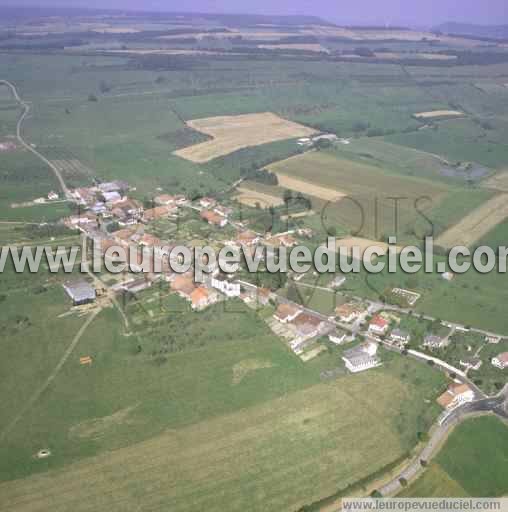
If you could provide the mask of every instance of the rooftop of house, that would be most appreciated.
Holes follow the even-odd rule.
[[[297,307],[290,304],[280,304],[277,308],[275,315],[276,316],[280,319],[286,319],[301,313],[301,309],[297,308]]]
[[[223,217],[216,213],[210,210],[203,210],[200,214],[201,218],[212,224],[220,224],[224,221]]]
[[[68,281],[63,284],[64,288],[68,294],[73,300],[77,302],[86,300],[95,299],[96,293],[94,287],[85,280],[79,280],[75,281]]]
[[[241,243],[252,243],[257,237],[257,235],[252,231],[248,230],[246,231],[242,231],[238,233],[237,237],[237,241]]]
[[[370,342],[366,342],[359,345],[344,352],[344,358],[351,359],[364,356],[374,357],[377,352],[377,347],[376,343]]]
[[[193,279],[191,275],[179,275],[172,281],[171,286],[172,289],[178,292],[180,292],[190,296],[190,294],[196,289]]]
[[[438,397],[437,401],[442,407],[446,408],[453,403],[456,398],[461,395],[472,391],[470,387],[466,384],[462,383],[452,383],[444,393],[439,397]]]
[[[169,214],[173,209],[169,206],[161,205],[163,206],[157,206],[153,208],[145,210],[143,214],[144,219],[147,220],[154,220],[159,219]]]
[[[191,299],[193,305],[197,305],[203,301],[206,301],[209,297],[209,292],[206,288],[200,287],[199,288],[195,288],[190,295],[190,299]]]
[[[336,315],[342,317],[342,316],[346,317],[351,315],[352,314],[360,314],[364,312],[365,311],[364,307],[358,304],[348,303],[341,305],[337,307],[335,311]]]
[[[400,329],[396,328],[391,332],[391,336],[394,337],[408,338],[410,335],[411,334],[407,331]]]
[[[373,317],[370,322],[370,325],[374,325],[378,327],[383,328],[389,325],[389,323],[386,319],[379,315],[377,315]]]
[[[500,354],[496,356],[496,360],[497,358],[501,363],[506,364],[508,364],[508,352],[503,352],[505,353],[500,353]]]
[[[174,201],[176,200],[175,196],[174,196],[167,194],[162,194],[160,195],[155,197],[154,200],[155,202],[160,204],[173,202]]]
[[[300,314],[293,320],[293,322],[292,323],[298,326],[306,325],[310,325],[314,327],[318,327],[319,325],[323,323],[323,320],[316,316],[304,312]]]
[[[424,342],[427,343],[433,344],[436,343],[441,343],[443,340],[444,339],[440,336],[433,334],[429,334],[424,337]]]

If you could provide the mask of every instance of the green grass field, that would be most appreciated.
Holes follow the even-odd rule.
[[[138,500],[162,507],[171,505],[172,510],[195,510],[206,505],[212,510],[223,510],[225,502],[231,510],[290,510],[330,494],[381,468],[405,453],[416,443],[416,432],[428,427],[438,411],[428,408],[424,400],[433,398],[443,384],[441,375],[425,366],[401,358],[387,360],[383,368],[358,376],[348,376],[320,384],[317,372],[323,364],[305,366],[287,352],[278,340],[258,338],[253,342],[226,342],[214,347],[170,356],[167,365],[158,368],[129,353],[121,336],[105,345],[105,340],[94,335],[95,331],[104,333],[112,319],[108,313],[80,344],[80,354],[94,354],[95,362],[91,368],[80,368],[76,361],[70,361],[51,390],[9,437],[10,450],[2,458],[12,477],[54,468],[49,474],[0,484],[4,509],[20,510],[36,501],[43,507],[48,499],[56,506],[88,507],[88,500],[111,510],[130,510]],[[45,461],[33,461],[32,454],[42,446],[50,446],[54,455]],[[232,377],[238,365],[250,368],[238,384]],[[66,402],[66,415],[55,413]],[[108,478],[113,467],[115,471],[114,482]],[[20,491],[24,496],[23,502],[16,502]],[[106,484],[114,494],[104,493]],[[78,457],[81,461],[66,465]]]
[[[344,193],[348,196],[337,203],[329,203],[313,197],[313,209],[319,213],[322,220],[321,231],[334,227],[340,231],[346,226],[356,235],[379,240],[390,234],[396,234],[399,241],[410,242],[421,239],[432,231],[436,234],[459,221],[465,214],[493,196],[491,192],[475,188],[468,189],[458,184],[434,179],[430,173],[421,172],[424,178],[408,175],[409,165],[414,169],[420,169],[419,164],[410,164],[398,173],[388,164],[389,160],[372,164],[361,158],[346,159],[342,149],[309,153],[269,165],[271,171],[280,173]],[[430,157],[424,155],[421,157],[427,164]],[[377,151],[382,151],[378,145]]]
[[[422,476],[400,495],[404,497],[492,497],[505,496],[508,491],[508,427],[498,419],[493,417],[479,417],[463,423],[452,432],[444,447]]]
[[[303,505],[331,495],[403,458],[417,444],[417,432],[426,432],[439,413],[434,397],[444,388],[444,375],[415,361],[383,352],[383,366],[371,372],[323,381],[320,372],[343,367],[338,350],[330,350],[306,365],[269,331],[264,321],[237,301],[220,304],[201,313],[191,313],[184,302],[169,294],[151,290],[125,305],[131,324],[127,333],[118,310],[110,306],[99,313],[49,387],[22,416],[0,445],[0,510],[129,510],[294,511]],[[159,193],[220,194],[247,171],[271,165],[300,179],[341,191],[360,201],[329,206],[321,199],[312,199],[316,215],[297,221],[316,230],[312,245],[332,226],[338,234],[355,233],[378,240],[398,229],[399,241],[416,239],[423,220],[415,201],[440,232],[490,197],[491,193],[466,184],[463,179],[443,176],[438,157],[456,161],[473,161],[497,171],[508,164],[506,100],[502,95],[482,92],[467,82],[508,75],[508,66],[438,68],[294,58],[275,60],[266,56],[184,59],[182,67],[149,70],[143,60],[96,55],[1,54],[0,69],[32,106],[23,128],[26,139],[50,159],[75,158],[90,169],[65,176],[71,186],[92,183],[93,179],[125,179],[136,189],[134,196],[143,200]],[[47,379],[86,318],[73,312],[61,286],[65,276],[46,273],[15,275],[10,268],[0,278],[1,323],[4,353],[0,365],[0,433]],[[422,292],[416,311],[508,334],[505,276],[468,274],[449,283],[436,276],[398,274],[349,275],[345,287],[352,294],[376,299],[393,285]],[[283,161],[300,151],[293,139],[245,149],[200,166],[172,155],[172,151],[203,139],[184,125],[187,119],[265,111],[350,139],[353,143]],[[506,445],[505,432],[492,425],[469,431],[466,424],[456,431],[430,470],[421,492],[506,494],[506,453],[493,447]],[[0,154],[0,221],[51,222],[69,214],[66,204],[11,209],[11,203],[28,201],[59,188],[52,173],[31,154],[19,150]],[[445,108],[458,100],[467,118],[436,123],[437,128],[422,130],[413,113]],[[1,243],[50,241],[53,231],[33,233],[27,226],[0,224]],[[0,138],[13,134],[19,112],[4,88],[0,88]],[[189,217],[187,225],[176,236],[187,242],[221,237]],[[312,307],[329,314],[334,308],[335,294],[305,294]],[[490,385],[499,379],[486,364],[477,375]],[[502,223],[486,237],[493,243],[503,239],[506,227]],[[493,462],[479,475],[474,457]],[[51,457],[40,461],[33,456],[43,448],[51,449]],[[92,356],[92,366],[80,366],[79,356]],[[395,227],[394,197],[402,198]],[[170,222],[156,226],[165,234]]]

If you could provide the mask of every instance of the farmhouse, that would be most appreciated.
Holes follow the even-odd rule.
[[[226,218],[210,210],[203,210],[200,214],[201,218],[207,222],[211,225],[219,226],[220,227],[224,227],[227,223],[228,222]]]
[[[63,284],[64,289],[71,299],[72,299],[74,306],[77,306],[94,302],[96,299],[96,291],[90,284],[83,280],[77,281],[69,281]]]
[[[247,230],[248,231],[243,231],[237,234],[236,242],[242,246],[251,246],[256,244],[260,241],[260,237],[255,233],[253,231]]]
[[[124,291],[129,293],[136,294],[149,288],[153,285],[153,281],[147,279],[143,278],[135,279],[129,281],[121,284],[120,289]]]
[[[321,331],[325,323],[322,319],[314,315],[306,313],[301,313],[293,320],[289,323],[295,328],[296,333],[299,337],[303,339],[312,338],[318,335]]]
[[[59,199],[59,195],[53,191],[50,191],[48,194],[48,200],[57,200]]]
[[[256,298],[259,305],[265,305],[269,304],[271,296],[272,293],[270,289],[266,288],[257,288]]]
[[[218,205],[212,210],[216,213],[224,217],[227,217],[233,213],[233,209],[232,208],[221,205]]]
[[[482,363],[482,362],[481,358],[477,357],[473,357],[469,358],[465,358],[460,360],[459,364],[464,367],[468,370],[477,370],[481,367]]]
[[[206,209],[208,209],[214,207],[217,203],[217,202],[214,198],[204,197],[199,200],[199,202],[200,206]]]
[[[356,303],[346,303],[336,308],[335,313],[336,317],[338,317],[341,322],[348,323],[352,322],[362,317],[365,313],[365,309],[360,305]]]
[[[395,343],[400,345],[401,346],[407,345],[410,341],[411,337],[409,332],[399,329],[395,329],[391,332],[390,336],[390,340]]]
[[[114,205],[117,203],[121,202],[123,199],[121,195],[118,192],[115,191],[111,192],[103,192],[102,195],[104,202],[108,204],[109,205]]]
[[[444,408],[450,410],[455,408],[464,403],[470,402],[474,400],[474,393],[472,389],[466,384],[460,383],[453,383],[448,387],[447,391],[440,396],[436,401]]]
[[[508,352],[504,352],[495,357],[491,360],[492,365],[500,369],[504,369],[508,367]]]
[[[430,334],[425,336],[423,346],[429,348],[441,348],[445,346],[447,342],[447,339],[436,335]]]
[[[386,319],[379,315],[374,316],[369,324],[368,331],[378,335],[385,335],[389,327],[389,323]]]
[[[231,277],[224,274],[219,274],[212,277],[211,282],[211,286],[224,294],[228,297],[239,297],[241,292],[240,283],[231,281]]]
[[[192,309],[197,310],[201,310],[216,302],[216,295],[203,287],[199,287],[194,290],[190,295],[191,305]]]
[[[160,195],[155,197],[154,200],[155,204],[161,206],[170,206],[175,204],[176,200],[175,196],[170,195],[166,194],[162,194]]]
[[[98,185],[98,189],[103,193],[109,193],[113,192],[122,193],[130,189],[128,182],[117,180],[115,181],[102,183]]]
[[[280,304],[274,314],[274,318],[282,323],[286,323],[291,322],[295,319],[301,314],[302,314],[302,310],[290,304]]]
[[[342,357],[347,369],[353,373],[356,373],[380,366],[382,364],[377,354],[377,344],[372,342],[366,342],[352,349],[346,351]]]
[[[112,210],[112,214],[118,219],[121,225],[131,225],[136,223],[138,219],[142,216],[143,210],[142,204],[138,201],[133,199],[127,198],[115,204]]]
[[[177,276],[172,282],[170,288],[183,298],[190,299],[191,295],[196,288],[192,276],[187,274]]]
[[[80,204],[85,205],[91,204],[95,203],[96,199],[96,189],[90,188],[76,188],[71,194]]]
[[[172,212],[176,210],[176,207],[164,206],[158,206],[151,209],[145,210],[143,214],[143,222],[149,222],[167,217]]]
[[[314,143],[322,141],[333,142],[338,140],[338,139],[337,135],[333,134],[322,134],[311,138]]]
[[[287,233],[281,234],[273,236],[267,239],[266,244],[277,247],[285,247],[289,248],[294,246],[297,244],[297,240],[294,237]]]

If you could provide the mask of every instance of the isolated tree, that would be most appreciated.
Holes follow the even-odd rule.
[[[91,102],[97,102],[98,100],[97,96],[93,94],[90,94],[88,97],[88,101]]]

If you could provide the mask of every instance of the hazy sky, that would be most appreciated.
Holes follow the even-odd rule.
[[[337,23],[386,24],[434,25],[446,21],[456,21],[487,24],[508,24],[508,0],[351,0],[345,1],[333,0],[188,0],[181,2],[170,0],[0,0],[0,5],[21,6],[25,5],[128,9],[178,11],[212,12],[270,14],[307,14],[320,16]]]

